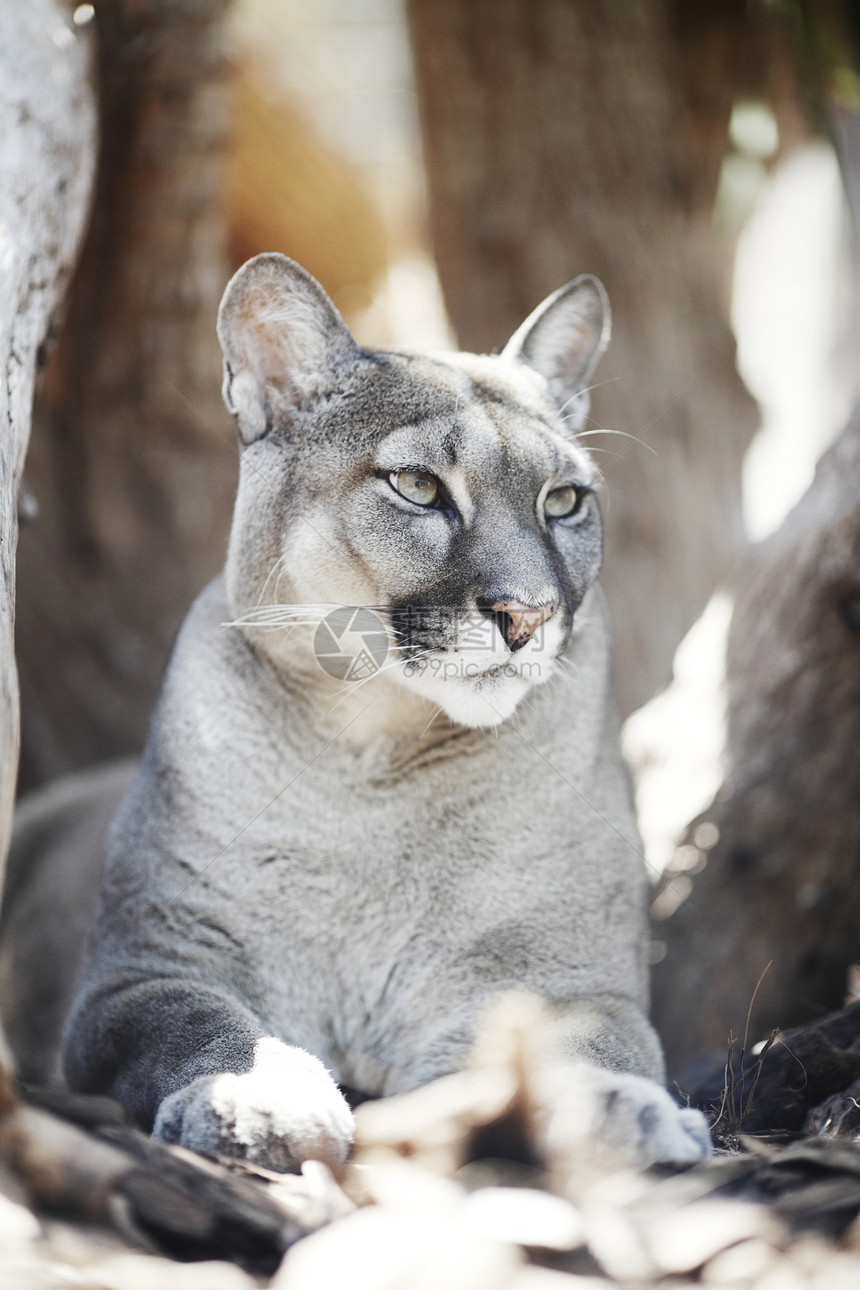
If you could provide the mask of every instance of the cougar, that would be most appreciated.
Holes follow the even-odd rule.
[[[156,1138],[288,1170],[312,1156],[338,1167],[350,1151],[353,1118],[342,1089],[376,1097],[408,1090],[462,1067],[487,1003],[514,987],[534,992],[552,1010],[551,1062],[597,1106],[597,1130],[636,1160],[693,1159],[710,1150],[705,1120],[668,1097],[659,1042],[647,1019],[646,881],[613,709],[608,628],[596,583],[603,551],[595,469],[578,436],[588,414],[588,379],[609,337],[609,304],[597,278],[581,276],[543,301],[498,355],[380,353],[360,347],[317,281],[285,257],[269,253],[249,261],[228,284],[217,322],[224,358],[224,398],[239,431],[240,480],[225,569],[194,603],[175,642],[141,764],[60,784],[23,808],[13,853],[3,966],[7,1023],[34,1075],[50,1074],[64,1013],[64,1074],[73,1090],[112,1095]],[[31,919],[48,905],[65,957],[51,958]],[[48,1019],[33,1039],[37,992]]]

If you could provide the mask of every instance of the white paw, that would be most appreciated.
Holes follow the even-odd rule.
[[[354,1136],[354,1121],[347,1103],[321,1061],[299,1048],[291,1047],[272,1037],[257,1041],[252,1068],[243,1074],[203,1075],[161,1102],[152,1133],[157,1138],[198,1150],[240,1157],[276,1171],[296,1170],[307,1159],[317,1159],[336,1169],[346,1161]]]
[[[631,1164],[643,1166],[659,1162],[688,1163],[712,1154],[713,1148],[706,1119],[698,1110],[678,1107],[666,1090],[654,1080],[577,1064],[564,1071],[554,1071],[552,1092],[549,1097],[545,1133],[549,1151],[568,1151],[587,1141],[601,1143]]]

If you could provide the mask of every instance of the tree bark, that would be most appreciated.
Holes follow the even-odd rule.
[[[0,58],[0,118],[5,124],[0,136],[0,357],[3,369],[0,385],[0,881],[8,847],[19,752],[19,705],[13,642],[17,535],[17,497],[30,428],[35,380],[44,342],[73,265],[85,221],[94,165],[95,108],[88,78],[90,40],[85,29],[75,29],[65,6],[55,0],[32,0],[28,5],[5,6]],[[5,1059],[4,1044],[0,1034],[0,1063]]]
[[[731,246],[713,230],[714,201],[732,104],[759,71],[761,51],[743,0],[692,6],[655,0],[469,0],[411,0],[409,8],[428,173],[431,227],[446,303],[463,346],[485,350],[501,344],[544,295],[581,271],[596,272],[608,289],[614,316],[614,337],[593,393],[594,422],[635,436],[657,452],[620,438],[588,438],[607,481],[605,585],[613,617],[619,700],[626,713],[668,680],[674,648],[742,547],[739,466],[756,421],[755,407],[737,375],[727,307]]]
[[[228,0],[137,0],[106,0],[98,6],[98,78],[103,122],[94,213],[56,350],[39,401],[26,477],[40,506],[39,520],[23,532],[20,556],[18,643],[23,709],[22,785],[141,747],[169,645],[192,597],[222,564],[236,475],[234,435],[220,402],[220,356],[213,326],[226,275],[221,179],[228,101],[224,19]]]
[[[842,1006],[849,991],[848,969],[860,961],[860,563],[860,397],[849,424],[819,464],[813,484],[776,535],[752,552],[735,577],[735,602],[726,658],[728,724],[724,782],[705,818],[717,827],[719,840],[690,876],[691,894],[657,931],[668,949],[654,976],[654,1015],[672,1067],[743,1032],[754,993],[751,1039],[767,1035],[774,1028],[804,1024]],[[853,315],[848,334],[856,348],[860,299],[860,113],[831,99],[828,110],[853,232]],[[687,842],[693,841],[699,821],[693,821]]]
[[[727,657],[728,738],[726,779],[711,808],[690,830],[706,820],[716,825],[720,838],[693,881],[691,894],[656,931],[669,949],[654,976],[654,1017],[672,1066],[711,1047],[724,1047],[729,1031],[740,1037],[759,976],[772,960],[755,996],[750,1043],[777,1026],[799,1025],[843,1004],[849,964],[860,962],[860,685],[860,407],[849,426],[820,462],[813,485],[777,533],[756,550],[739,575]]]

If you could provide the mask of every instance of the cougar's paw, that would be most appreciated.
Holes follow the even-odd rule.
[[[678,1107],[666,1090],[655,1081],[638,1076],[599,1069],[577,1067],[563,1088],[557,1083],[546,1123],[546,1138],[549,1148],[569,1151],[585,1139],[601,1143],[631,1163],[642,1166],[660,1162],[688,1163],[712,1154],[713,1148],[706,1119],[699,1110]]]
[[[152,1134],[163,1141],[180,1144],[196,1150],[236,1156],[280,1172],[297,1170],[305,1159],[317,1159],[336,1169],[346,1161],[353,1139],[354,1127],[351,1109],[321,1062],[306,1052],[273,1038],[257,1041],[252,1069],[242,1074],[203,1075],[165,1099],[159,1108]]]

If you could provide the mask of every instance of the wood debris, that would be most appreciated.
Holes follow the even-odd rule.
[[[42,1097],[67,1118],[31,1105],[9,1113],[0,1129],[0,1284],[13,1290],[74,1285],[100,1290],[238,1290],[267,1283],[278,1290],[594,1290],[684,1287],[838,1290],[860,1285],[860,1148],[850,1139],[803,1138],[779,1147],[758,1138],[740,1138],[737,1150],[688,1167],[631,1168],[588,1140],[567,1158],[549,1139],[539,1060],[543,1017],[538,1005],[514,995],[494,1013],[467,1070],[405,1095],[359,1106],[356,1156],[337,1182],[324,1166],[310,1161],[299,1175],[280,1176],[241,1162],[211,1160],[152,1142],[128,1127],[111,1104],[92,1099]]]

